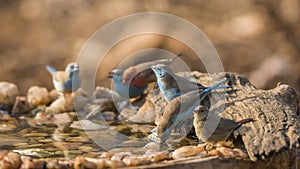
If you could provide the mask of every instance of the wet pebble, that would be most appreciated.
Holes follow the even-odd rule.
[[[67,137],[65,140],[65,141],[70,142],[85,143],[91,143],[91,140],[87,137]]]
[[[0,168],[3,169],[18,169],[21,165],[22,163],[20,155],[18,153],[10,152],[9,153],[5,154],[7,153],[2,153],[0,160]]]
[[[17,127],[16,122],[14,121],[8,121],[4,122],[0,122],[0,132],[7,132],[15,130]]]
[[[3,81],[1,82],[0,83],[0,109],[7,110],[8,110],[14,105],[16,98],[19,94],[19,91],[16,85],[15,84]]]
[[[116,114],[112,111],[106,111],[102,113],[104,119],[110,121],[115,119],[116,118]]]
[[[151,102],[147,101],[146,101],[142,107],[138,110],[136,114],[134,114],[131,116],[127,117],[128,120],[133,122],[140,123],[151,123],[156,119],[156,115],[154,107]]]
[[[20,96],[18,96],[17,95],[16,100],[13,107],[12,112],[13,115],[22,114],[27,113],[30,108],[30,106],[28,102],[27,101],[26,97]]]
[[[29,133],[22,136],[27,137],[46,137],[50,135],[46,133],[45,133]]]
[[[117,161],[109,160],[105,160],[104,162],[104,166],[110,168],[118,168],[125,167],[126,166],[123,161]]]
[[[76,157],[74,164],[74,169],[93,169],[97,168],[97,165],[93,162],[86,160],[85,157]]]
[[[136,155],[132,155],[130,156],[125,156],[122,161],[123,161],[123,163],[127,166],[138,166],[143,164],[147,164],[151,162],[148,159],[148,158],[141,156]]]
[[[70,95],[65,95],[63,98],[62,96],[60,97],[50,104],[50,106],[45,109],[46,113],[59,113],[73,111],[74,109],[73,99],[72,95],[68,94]]]
[[[144,146],[144,149],[149,150],[155,151],[159,151],[160,149],[160,145],[154,142],[151,142],[147,144]]]
[[[21,169],[36,169],[36,167],[33,161],[29,159],[25,159],[27,160],[24,160],[20,168]]]
[[[51,99],[49,96],[48,90],[46,88],[37,86],[31,86],[28,91],[27,94],[27,100],[30,105],[35,107],[41,105],[46,105],[50,103]]]
[[[183,146],[185,147],[181,147],[175,150],[172,154],[172,158],[175,159],[185,158],[188,157],[200,155],[198,156],[204,156],[202,157],[206,156],[206,152],[204,148],[205,147],[199,146],[201,147],[197,146]]]
[[[94,169],[101,169],[105,168],[105,160],[103,159],[87,158],[85,159],[87,160],[94,163],[95,165],[96,163],[96,168]]]
[[[72,128],[82,130],[91,130],[89,131],[95,130],[99,130],[108,128],[108,126],[95,123],[89,120],[82,120],[78,121],[73,121],[71,125],[69,126]]]
[[[111,160],[116,161],[121,161],[124,157],[132,155],[132,153],[130,152],[123,152],[115,154],[111,157]]]
[[[83,145],[85,146],[80,146],[78,149],[83,152],[87,152],[98,151],[92,147],[88,146],[87,146]]]
[[[124,108],[120,113],[120,115],[124,117],[126,119],[127,119],[132,116],[134,116],[137,112],[137,110],[136,109],[128,108]]]
[[[157,162],[170,159],[170,155],[168,151],[159,151],[149,150],[143,155],[146,157],[150,159],[152,163],[153,162]]]

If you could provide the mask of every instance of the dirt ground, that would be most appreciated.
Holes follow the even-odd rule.
[[[75,0],[71,1],[63,0],[47,0],[43,1],[35,0],[19,1],[0,0],[0,19],[1,23],[0,30],[0,81],[9,81],[17,84],[22,94],[25,94],[29,87],[33,85],[45,86],[49,89],[53,88],[50,75],[46,72],[45,63],[63,70],[69,62],[76,61],[81,49],[90,36],[103,26],[120,17],[139,12],[163,12],[178,16],[192,23],[205,33],[215,47],[221,59],[225,71],[241,73],[248,76],[251,82],[259,88],[269,89],[275,87],[278,82],[288,83],[300,91],[300,40],[300,0],[276,0],[272,1],[256,0],[235,0],[223,1],[219,0],[205,1],[192,0],[188,1],[174,0],[157,0],[149,1],[143,0],[85,1]],[[186,46],[179,41],[165,37],[153,35],[145,35],[130,38],[118,44],[109,52],[98,70],[96,85],[108,84],[106,78],[107,72],[115,67],[127,56],[141,49],[154,48],[160,48],[176,53],[185,53],[183,60],[193,69],[205,71],[200,62],[193,59],[195,54]]]

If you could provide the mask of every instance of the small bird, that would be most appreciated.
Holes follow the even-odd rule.
[[[75,91],[80,87],[81,81],[79,75],[79,65],[76,63],[72,63],[68,64],[65,70],[66,71],[57,71],[55,68],[48,65],[46,65],[46,68],[48,71],[52,76],[52,78],[54,86],[58,93],[62,94],[63,95],[66,93],[71,93]]]
[[[163,59],[147,62],[142,63],[134,66],[131,66],[125,70],[122,76],[123,82],[124,84],[128,84],[139,87],[142,87],[149,84],[149,83],[154,82],[156,81],[156,77],[154,73],[151,68],[151,66],[155,65],[160,64],[170,65],[174,60],[182,56],[184,54],[179,54],[175,57],[170,59]]]
[[[202,100],[206,98],[207,94],[219,87],[227,81],[222,80],[222,81],[213,85],[209,87],[207,87],[199,93],[199,90],[194,90],[177,97],[170,101],[165,110],[162,116],[159,118],[157,128],[157,133],[160,140],[163,143],[167,140],[172,131],[177,128],[180,127],[181,122],[188,120],[193,119],[193,112],[196,106],[198,106],[202,101]],[[192,124],[191,123],[190,128],[192,128]],[[188,127],[190,126],[186,126],[184,127]],[[185,130],[188,131],[190,130]],[[188,133],[183,133],[186,134]]]
[[[122,78],[122,76],[124,72],[124,70],[120,69],[116,69],[109,72],[110,75],[108,77],[112,79],[114,84],[114,87],[117,92],[121,96],[125,98],[134,98],[142,95],[145,90],[146,90],[148,86],[147,84],[141,87],[136,86],[128,84],[124,84]]]
[[[212,121],[207,123],[218,123],[214,131],[211,125],[204,123],[206,122],[208,118],[209,110],[206,106],[201,105],[197,107],[196,107],[194,111],[194,119],[193,123],[195,130],[198,139],[208,144],[213,145],[218,142],[222,141],[226,141],[237,128],[246,123],[253,121],[253,119],[251,118],[244,119],[239,121],[234,121],[229,119],[223,118],[218,116],[218,118],[212,118]],[[218,115],[210,114],[213,116],[217,116]]]
[[[181,77],[175,74],[168,66],[169,65],[161,64],[156,64],[158,65],[151,66],[151,67],[155,74],[157,78],[157,83],[160,90],[166,101],[169,102],[175,98],[181,95],[194,90],[204,91],[208,88],[200,84],[189,80],[183,77]],[[218,87],[213,89],[231,88],[231,86],[219,86],[218,84]],[[226,78],[222,81],[218,83],[222,84],[226,82]]]

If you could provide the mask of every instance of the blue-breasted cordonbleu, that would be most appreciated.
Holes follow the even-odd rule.
[[[181,95],[182,94],[195,90],[203,91],[205,92],[207,87],[205,87],[199,83],[194,82],[187,79],[188,78],[181,77],[177,75],[170,69],[168,65],[162,64],[156,64],[158,65],[151,66],[151,67],[155,74],[157,78],[157,84],[163,96],[167,102],[169,102],[173,99]],[[222,86],[218,85],[217,87],[213,89],[213,90],[217,89],[228,88],[231,86]],[[222,81],[218,83],[224,84],[226,81],[226,79]]]
[[[80,86],[81,82],[79,74],[79,65],[76,63],[72,63],[68,64],[65,70],[66,71],[57,71],[55,68],[48,65],[46,65],[46,68],[51,75],[52,75],[52,79],[55,89],[61,94],[75,92]]]
[[[146,90],[148,86],[147,84],[141,87],[136,86],[128,84],[124,84],[122,78],[122,76],[124,72],[124,70],[120,69],[116,69],[109,72],[110,76],[108,77],[111,78],[113,81],[114,87],[117,93],[119,93],[119,95],[125,98],[134,98],[142,95],[145,90]]]
[[[170,65],[173,61],[183,55],[184,54],[179,54],[175,57],[170,59],[160,59],[158,60],[141,63],[134,66],[130,66],[129,68],[125,69],[123,75],[122,74],[122,79],[124,84],[129,84],[138,87],[142,87],[149,84],[149,83],[154,82],[156,81],[156,77],[154,73],[151,68],[151,66],[155,65],[160,64]]]
[[[226,82],[226,79],[225,79],[221,81],[200,91],[196,89],[183,94],[178,97],[176,97],[168,103],[168,104],[163,114],[158,121],[157,130],[158,137],[160,138],[161,142],[165,142],[169,136],[172,131],[177,128],[181,126],[180,125],[184,121],[193,119],[193,112],[196,106],[200,105],[202,101],[206,98],[207,94],[219,87]],[[189,125],[191,126],[184,126],[184,127],[192,129],[192,124]],[[185,131],[189,131],[187,128]],[[188,133],[183,133],[186,134]]]

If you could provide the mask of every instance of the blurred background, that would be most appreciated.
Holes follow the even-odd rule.
[[[81,49],[90,36],[106,24],[120,17],[139,12],[162,12],[175,15],[187,20],[195,25],[206,34],[215,47],[222,61],[225,71],[241,73],[249,77],[250,81],[258,88],[269,89],[275,87],[278,82],[287,83],[300,91],[300,16],[300,0],[275,0],[271,1],[263,0],[217,0],[207,1],[191,0],[187,1],[177,0],[114,0],[110,1],[98,0],[69,0],[28,0],[20,1],[0,0],[0,81],[9,81],[17,84],[21,93],[25,94],[30,86],[35,85],[44,86],[49,89],[53,88],[51,77],[45,68],[45,63],[63,70],[67,64],[76,60]],[[195,62],[191,59],[194,54],[187,46],[171,38],[154,35],[147,35],[139,37],[131,38],[115,46],[106,56],[109,61],[98,71],[96,85],[105,84],[107,72],[116,67],[123,58],[141,49],[156,48],[166,49],[175,53],[186,53],[183,59],[192,69],[204,71],[200,63]]]

